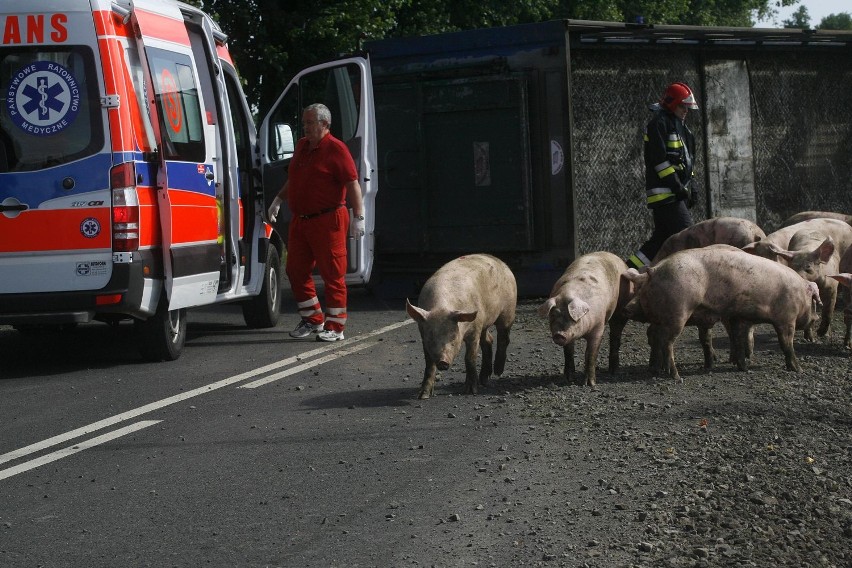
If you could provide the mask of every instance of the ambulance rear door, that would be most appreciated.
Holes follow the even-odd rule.
[[[374,103],[371,73],[368,58],[354,57],[306,68],[294,77],[262,122],[259,137],[264,189],[268,204],[287,179],[287,171],[297,141],[303,134],[301,121],[303,108],[314,103],[323,103],[330,109],[332,117],[331,133],[346,144],[353,156],[359,175],[366,220],[366,234],[358,239],[348,238],[347,284],[366,284],[369,280],[373,265],[375,215],[376,171],[377,156]],[[276,225],[286,239],[290,215],[283,204]]]
[[[162,241],[164,283],[169,311],[216,302],[224,257],[223,253],[222,186],[218,182],[222,172],[217,166],[221,157],[217,154],[215,102],[205,99],[198,67],[185,21],[177,5],[147,0],[132,0],[130,17],[136,31],[136,42],[145,76],[146,96],[157,148],[156,156],[150,156],[157,173],[151,181],[155,187]]]

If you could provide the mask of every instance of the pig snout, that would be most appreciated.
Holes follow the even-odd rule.
[[[569,343],[569,339],[566,334],[558,332],[552,334],[552,339],[556,345],[563,346],[567,345]]]

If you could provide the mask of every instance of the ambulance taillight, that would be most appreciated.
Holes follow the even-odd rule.
[[[131,161],[113,167],[110,172],[110,181],[112,193],[112,232],[113,252],[129,252],[138,250],[139,244],[139,204],[135,181],[135,165]]]

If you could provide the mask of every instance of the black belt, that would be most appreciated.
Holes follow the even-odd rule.
[[[344,206],[341,204],[329,208],[323,209],[316,213],[304,215],[298,215],[299,218],[305,220],[314,218],[319,216],[336,210]]]

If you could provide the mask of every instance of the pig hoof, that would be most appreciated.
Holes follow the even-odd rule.
[[[418,396],[418,399],[422,400],[426,399],[430,399],[431,393],[426,391],[421,391]]]

